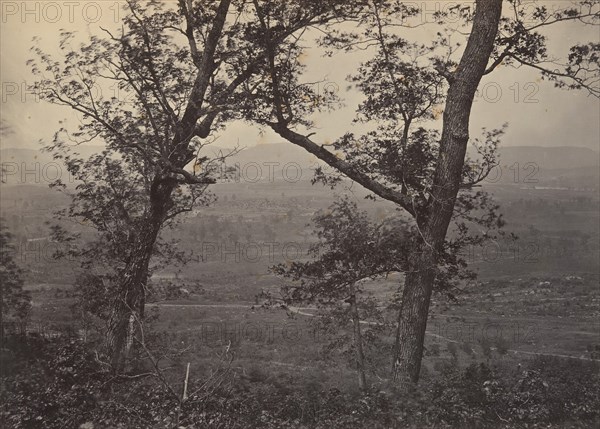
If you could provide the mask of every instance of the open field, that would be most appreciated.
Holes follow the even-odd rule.
[[[573,279],[558,278],[547,276],[548,281],[537,278],[480,282],[470,287],[456,304],[439,298],[433,302],[426,340],[425,372],[434,371],[439,362],[457,359],[463,366],[475,362],[493,362],[508,365],[529,359],[536,354],[572,359],[590,360],[597,357],[594,347],[600,345],[599,321],[600,307],[600,292],[597,288],[598,278],[593,276]],[[186,354],[192,362],[202,366],[213,357],[214,351],[231,344],[235,352],[238,365],[246,369],[258,365],[264,370],[278,372],[294,368],[306,371],[338,371],[344,368],[347,377],[353,378],[352,369],[342,357],[328,355],[324,352],[333,337],[315,326],[313,315],[318,315],[318,310],[313,308],[264,308],[252,301],[206,300],[203,295],[192,295],[188,297],[148,304],[148,313],[158,313],[153,328],[167,336],[173,347],[190,348]],[[57,286],[47,286],[34,288],[34,320],[45,321],[46,326],[72,324],[71,315],[67,309],[70,302],[67,291],[57,293]],[[374,376],[384,379],[388,377],[389,362],[380,361],[372,368]],[[382,298],[386,291],[394,288],[391,279],[387,285],[372,285]],[[387,317],[391,322],[394,316],[391,312]]]
[[[476,282],[465,284],[455,303],[441,295],[434,297],[428,330],[426,367],[456,354],[461,362],[490,359],[482,350],[487,347],[519,351],[523,353],[491,351],[492,359],[513,360],[528,359],[533,352],[588,358],[595,345],[600,344],[598,317],[600,313],[598,195],[594,192],[574,193],[560,190],[536,190],[513,184],[489,185],[502,207],[508,230],[520,236],[516,243],[505,241],[465,250],[466,259],[479,276]],[[209,330],[220,324],[227,329],[258,329],[249,339],[236,333],[237,358],[246,362],[275,362],[274,368],[282,369],[287,365],[316,368],[340,365],[320,356],[329,339],[314,333],[309,317],[278,308],[261,309],[259,295],[266,290],[276,296],[284,281],[270,274],[269,268],[277,263],[305,259],[314,238],[307,227],[313,212],[328,206],[332,196],[327,189],[305,183],[272,182],[247,185],[249,193],[234,184],[219,185],[217,203],[190,216],[175,230],[165,232],[166,237],[177,241],[181,249],[194,252],[198,259],[181,270],[164,269],[154,274],[153,282],[170,291],[170,296],[157,297],[148,309],[158,310],[157,329],[210,348],[226,344],[226,337],[205,344]],[[33,292],[33,323],[68,324],[72,320],[70,291],[75,265],[51,258],[52,244],[42,242],[37,246],[30,242],[20,249],[22,264],[36,268],[27,274],[26,288]],[[385,306],[401,288],[402,278],[393,275],[366,286],[368,292]],[[6,218],[22,222],[22,237],[27,239],[27,231],[40,229],[39,236],[45,236],[40,221],[21,216],[16,202],[4,209]],[[352,196],[376,218],[393,213],[393,208],[385,202],[363,203],[361,189]],[[386,376],[390,362],[383,362],[376,371],[380,377]],[[391,312],[387,322],[394,322]],[[13,198],[9,192],[2,198]]]
[[[281,182],[246,184],[221,184],[215,187],[219,200],[213,205],[191,213],[173,230],[165,230],[163,238],[176,241],[179,250],[193,253],[192,262],[183,268],[165,267],[154,271],[146,313],[151,319],[148,341],[155,349],[167,381],[180,390],[189,363],[191,383],[209,379],[225,355],[231,357],[231,372],[240,402],[262,398],[254,408],[295,414],[299,422],[318,421],[318,407],[324,407],[324,392],[346,392],[348,405],[360,400],[351,350],[350,325],[333,332],[324,329],[319,308],[285,308],[278,304],[263,306],[266,293],[277,299],[285,282],[271,273],[272,265],[308,260],[309,250],[316,240],[309,225],[313,214],[331,205],[332,191],[303,181],[293,184]],[[517,242],[503,239],[463,251],[464,258],[479,277],[461,285],[453,300],[443,293],[434,294],[429,317],[421,379],[428,392],[454,391],[454,383],[474,368],[488,368],[507,383],[507,398],[520,379],[548,367],[550,381],[555,373],[564,389],[582,390],[570,381],[572,369],[583,378],[600,359],[600,236],[598,193],[588,190],[536,189],[509,182],[487,186],[500,204],[507,224],[506,230],[519,236]],[[57,196],[40,200],[39,190],[15,186],[2,193],[2,215],[15,232],[17,261],[25,270],[25,289],[31,292],[33,307],[27,330],[51,338],[67,334],[93,344],[102,334],[102,320],[89,327],[73,310],[75,278],[79,270],[76,260],[55,260],[53,252],[67,250],[50,241],[46,222],[52,220],[52,208],[64,206],[65,200]],[[388,277],[366,283],[363,290],[384,309],[384,326],[378,340],[365,345],[368,384],[394,404],[403,404],[416,396],[399,393],[390,375],[390,358],[396,312],[387,308],[403,288],[403,276],[391,273]],[[393,206],[381,201],[365,201],[363,189],[341,189],[375,220],[395,214]],[[362,329],[367,333],[378,326],[373,320],[363,320]],[[85,227],[67,224],[69,228],[87,235]],[[416,415],[433,412],[429,404],[421,411]],[[142,373],[153,370],[150,366],[137,369]],[[490,380],[484,371],[480,384]],[[466,394],[480,387],[470,386]]]

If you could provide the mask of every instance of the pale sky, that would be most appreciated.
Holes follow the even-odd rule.
[[[95,1],[18,1],[0,0],[1,14],[0,48],[2,93],[1,114],[2,120],[13,128],[14,134],[2,139],[2,147],[38,148],[40,138],[49,143],[60,120],[66,119],[74,127],[78,119],[67,109],[36,101],[35,96],[26,92],[25,85],[33,79],[25,63],[31,56],[30,49],[34,35],[40,37],[45,51],[58,54],[58,34],[61,29],[78,31],[82,40],[90,34],[100,34],[99,27],[119,28],[119,3],[113,0]],[[504,67],[485,77],[480,86],[481,95],[473,106],[470,135],[476,136],[481,127],[498,127],[506,121],[510,127],[502,142],[504,146],[530,145],[539,146],[583,146],[596,150],[600,150],[600,101],[581,92],[555,89],[551,83],[541,81],[535,70]],[[306,56],[307,72],[306,80],[327,79],[329,88],[338,87],[346,107],[329,114],[322,114],[315,118],[318,127],[314,140],[322,142],[334,140],[349,130],[360,134],[360,126],[352,125],[355,109],[361,98],[355,90],[347,90],[346,76],[354,71],[363,54],[339,54],[332,58],[324,58],[316,48],[308,51]],[[583,29],[572,25],[562,25],[552,29],[550,51],[564,58],[569,46],[580,40],[600,42],[599,27]],[[231,123],[218,141],[219,146],[234,146],[238,141],[245,146],[283,141],[270,131],[261,137],[257,129],[242,123]],[[423,41],[431,38],[437,27],[426,26],[413,31],[412,40]],[[547,1],[548,6],[564,3],[560,1]],[[426,2],[432,4],[444,6],[444,2]]]

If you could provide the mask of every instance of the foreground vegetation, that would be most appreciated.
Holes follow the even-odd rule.
[[[99,352],[103,325],[81,316],[76,288],[58,275],[56,284],[40,284],[28,277],[25,288],[32,298],[28,335],[7,335],[1,351],[1,395],[0,426],[10,428],[255,428],[302,428],[543,427],[594,427],[598,422],[598,361],[597,335],[590,323],[599,316],[598,281],[596,264],[586,265],[582,272],[572,271],[574,257],[584,261],[582,248],[579,253],[555,259],[540,254],[539,265],[517,261],[513,258],[479,264],[483,274],[478,281],[467,284],[456,302],[435,295],[425,346],[425,360],[419,388],[400,388],[389,380],[389,352],[378,344],[368,344],[366,355],[369,366],[367,391],[359,392],[350,341],[332,357],[324,354],[330,338],[308,336],[313,318],[301,315],[289,320],[283,309],[262,309],[253,300],[262,289],[276,293],[280,287],[275,276],[248,276],[248,263],[230,264],[221,263],[190,265],[181,277],[153,279],[149,315],[161,310],[147,331],[148,347],[160,362],[158,373],[145,351],[139,349],[127,372],[116,378],[104,364],[108,358]],[[232,328],[239,326],[277,327],[274,340],[264,337],[228,342],[226,338],[212,338],[201,328],[215,325]],[[387,303],[396,291],[396,276],[365,285],[365,293]],[[183,386],[188,361],[191,365],[187,399],[183,401]],[[534,357],[534,352],[574,357],[570,358]],[[383,333],[383,347],[391,347],[390,332]],[[530,269],[528,276],[515,273],[521,265]],[[251,269],[265,273],[266,267],[256,263]],[[552,262],[557,274],[545,273]],[[63,266],[50,263],[48,273]],[[298,340],[294,335],[296,327],[302,334]],[[393,311],[384,320],[394,321]],[[205,276],[195,274],[201,266]],[[39,336],[30,333],[39,326]]]
[[[332,387],[319,373],[294,371],[268,372],[256,367],[238,367],[231,360],[217,361],[201,376],[191,377],[188,388],[189,396],[184,402],[176,397],[181,394],[184,367],[176,362],[162,373],[167,379],[161,380],[149,367],[148,359],[140,359],[136,371],[116,377],[103,369],[103,357],[91,351],[90,346],[67,336],[47,339],[31,336],[8,336],[2,354],[2,386],[0,415],[3,427],[40,428],[251,428],[389,428],[448,427],[477,428],[570,427],[574,428],[593,427],[600,421],[600,375],[597,362],[539,357],[517,364],[492,361],[461,366],[455,359],[438,366],[435,373],[425,374],[418,388],[407,387],[401,390],[384,380],[371,385],[367,393],[361,394],[349,385],[345,388]]]

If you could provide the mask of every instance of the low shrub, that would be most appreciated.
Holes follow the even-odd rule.
[[[209,395],[191,398],[181,408],[156,377],[112,377],[101,364],[102,357],[77,340],[23,337],[3,345],[11,353],[2,354],[2,367],[11,369],[2,373],[0,399],[0,423],[3,428],[31,428],[136,429],[158,428],[235,429],[240,428],[346,429],[435,427],[440,428],[528,428],[591,427],[600,421],[600,378],[597,363],[577,360],[537,357],[516,368],[506,361],[501,368],[480,363],[461,368],[453,359],[435,366],[437,371],[427,373],[418,386],[401,386],[391,382],[378,382],[377,387],[365,393],[326,387],[317,374],[286,372],[268,374],[258,366],[231,375],[231,380]],[[203,381],[193,382],[189,391],[195,390]]]

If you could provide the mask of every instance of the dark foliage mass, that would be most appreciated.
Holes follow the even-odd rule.
[[[599,368],[597,363],[541,357],[533,359],[521,367],[500,367],[477,363],[461,368],[454,363],[445,364],[434,377],[424,377],[418,390],[388,386],[362,394],[325,388],[319,381],[295,374],[269,374],[258,369],[243,376],[233,371],[230,382],[210,396],[195,395],[180,407],[163,385],[153,377],[113,376],[103,371],[97,355],[79,341],[66,338],[48,339],[15,336],[8,338],[2,356],[2,385],[0,419],[4,428],[173,428],[176,416],[180,416],[179,427],[192,428],[405,428],[428,427],[502,428],[533,427],[591,427],[600,420]]]

